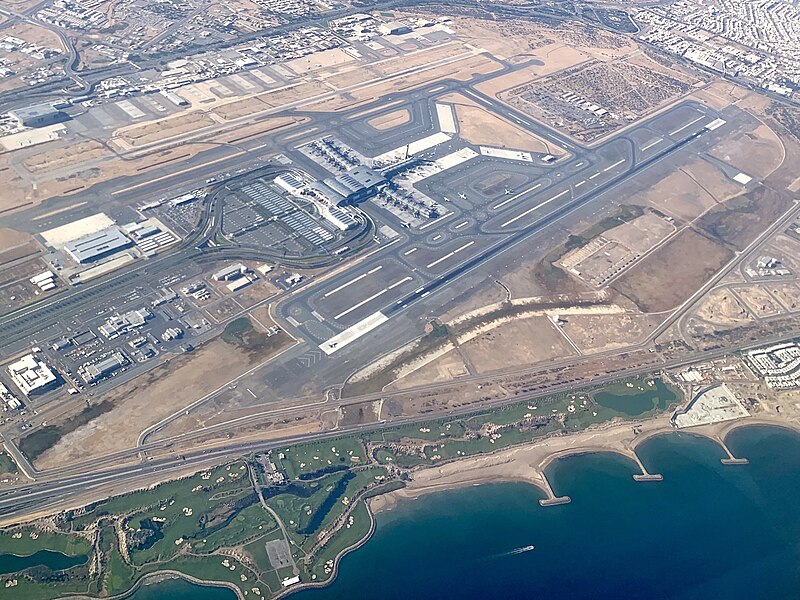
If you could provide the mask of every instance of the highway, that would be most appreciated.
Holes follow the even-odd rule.
[[[475,102],[567,151],[568,155],[550,166],[542,161],[520,164],[479,156],[418,185],[432,195],[443,188],[459,196],[447,204],[446,213],[415,229],[400,228],[384,209],[370,202],[362,206],[369,218],[365,227],[352,234],[352,250],[364,250],[377,229],[389,227],[383,245],[348,268],[339,268],[339,257],[319,255],[311,265],[327,269],[320,276],[276,298],[272,309],[282,327],[303,341],[295,349],[240,376],[281,401],[257,400],[268,406],[256,414],[159,441],[154,434],[184,413],[180,412],[143,431],[136,447],[83,463],[37,472],[26,466],[36,481],[0,491],[0,517],[10,521],[49,508],[71,506],[242,455],[298,441],[313,440],[378,426],[373,424],[339,428],[331,432],[262,441],[248,440],[171,455],[173,446],[206,440],[210,434],[222,435],[275,417],[304,414],[319,408],[334,409],[345,404],[447,390],[448,386],[488,379],[484,374],[408,390],[341,399],[319,393],[342,384],[353,370],[419,335],[419,322],[413,325],[412,316],[423,314],[425,305],[435,306],[444,291],[501,256],[511,256],[521,244],[552,229],[554,225],[599,199],[613,204],[612,191],[656,165],[680,153],[694,151],[705,138],[724,135],[724,130],[712,130],[708,124],[721,120],[719,114],[697,103],[683,102],[590,149],[479,92],[462,82],[440,81],[408,94],[393,94],[373,105],[403,99],[411,104],[419,120],[404,130],[375,139],[369,149],[377,155],[438,131],[430,92],[459,91]],[[176,249],[86,286],[82,286],[0,317],[0,338],[7,349],[71,315],[159,277],[186,263],[234,259],[285,261],[256,247],[225,247],[209,244],[220,232],[223,215],[219,192],[238,178],[233,178],[212,188],[198,227]],[[276,135],[269,150],[280,150],[298,160],[297,146],[322,132],[333,132],[356,146],[358,142],[358,121],[376,116],[357,117],[366,110],[362,105],[331,118],[311,114],[308,134]],[[794,214],[787,213],[637,346],[591,356],[594,361],[642,349],[679,320],[697,300]],[[477,192],[480,178],[501,170],[521,177],[522,183],[495,195]],[[132,198],[159,189],[159,183],[144,176],[131,179],[132,187],[120,190],[118,181],[96,191],[98,195],[107,190]],[[482,408],[531,399],[575,386],[566,382],[542,391],[487,402]],[[430,163],[453,156],[455,139],[424,152],[424,161]],[[711,353],[693,354],[658,365],[667,369],[726,354],[720,350]],[[289,168],[270,165],[237,177],[274,176]],[[436,414],[392,419],[384,427],[432,418]],[[313,372],[297,358],[304,351],[316,351]],[[624,376],[618,372],[594,379],[595,385]],[[197,165],[198,172],[183,176],[187,181],[213,167]],[[193,408],[218,397],[216,391],[192,404]],[[550,363],[551,367],[574,364],[574,357]],[[654,370],[650,365],[628,369],[627,374]],[[455,416],[477,410],[465,409],[446,413]],[[504,377],[532,369],[504,371]],[[308,385],[308,397],[302,397],[300,385]],[[219,149],[208,156],[219,160]]]
[[[96,461],[82,465],[76,469],[39,472],[37,481],[16,486],[0,491],[0,522],[13,522],[44,510],[78,507],[105,497],[110,493],[123,493],[180,475],[196,471],[256,452],[263,452],[292,443],[336,437],[360,431],[394,427],[402,424],[428,421],[446,415],[454,418],[509,404],[528,401],[565,390],[576,390],[573,383],[554,386],[545,391],[521,394],[484,404],[479,408],[474,407],[419,416],[398,418],[379,424],[374,423],[343,427],[317,434],[284,437],[265,441],[249,440],[167,456],[158,456],[140,463],[121,466],[114,466],[137,457],[144,449],[133,449]],[[651,372],[657,369],[675,369],[701,362],[707,362],[731,354],[729,350],[723,348],[710,351],[698,352],[654,366],[637,367],[621,373],[607,374],[593,380],[590,385],[595,386],[625,377]],[[368,401],[379,397],[388,398],[391,394],[372,394],[329,402],[331,406]],[[741,348],[745,350],[778,342],[785,339],[785,335],[767,335]],[[433,391],[451,386],[451,381],[403,391]],[[149,451],[167,449],[175,442],[168,440],[146,446]],[[203,437],[208,431],[198,431],[186,437]],[[251,420],[257,422],[266,418],[260,414]],[[238,423],[230,428],[242,427],[242,423]]]

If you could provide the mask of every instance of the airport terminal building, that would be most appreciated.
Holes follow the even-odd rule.
[[[75,261],[80,264],[91,262],[119,251],[132,245],[132,240],[123,234],[119,227],[110,227],[100,231],[84,236],[65,245],[64,250]]]
[[[385,178],[378,173],[364,166],[358,166],[336,177],[330,177],[320,182],[316,182],[311,186],[315,191],[324,196],[334,205],[339,206],[358,203],[370,197],[377,191],[378,187],[386,182]]]

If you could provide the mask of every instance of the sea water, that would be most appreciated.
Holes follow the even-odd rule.
[[[544,508],[537,504],[542,495],[535,487],[519,483],[482,485],[437,493],[401,502],[391,510],[377,514],[377,532],[367,544],[343,558],[337,580],[327,588],[298,592],[297,600],[408,599],[412,600],[542,598],[577,599],[771,599],[800,598],[800,436],[778,428],[751,427],[735,431],[727,440],[734,454],[751,460],[747,466],[722,466],[723,451],[710,440],[683,433],[653,438],[638,450],[649,472],[664,474],[663,482],[634,482],[634,463],[613,454],[581,455],[558,461],[547,471],[556,495],[570,495],[571,504]],[[184,582],[170,581],[140,589],[132,598],[136,600],[230,600],[233,596],[229,590],[198,588]]]

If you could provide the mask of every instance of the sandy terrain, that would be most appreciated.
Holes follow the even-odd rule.
[[[490,330],[460,345],[460,349],[467,362],[472,365],[477,373],[485,373],[575,355],[574,351],[548,318],[543,316],[535,316],[527,318],[517,319]]]
[[[504,119],[480,107],[457,103],[455,107],[459,126],[459,136],[470,144],[484,145],[537,152],[542,153],[563,154],[564,150],[534,135]]]
[[[236,128],[232,131],[220,134],[214,137],[215,140],[229,144],[235,144],[250,138],[285,130],[300,124],[306,123],[309,119],[306,117],[276,117],[261,120],[249,125],[245,125]]]
[[[429,66],[438,61],[468,53],[470,51],[460,43],[456,42],[444,44],[435,47],[374,63],[371,66],[375,71],[383,75],[390,75],[418,67],[424,67]]]
[[[588,354],[626,347],[642,341],[646,336],[656,325],[658,320],[645,315],[631,314],[609,314],[607,315],[577,315],[566,317],[566,323],[561,326],[564,331],[583,353]]]
[[[693,92],[692,97],[708,105],[716,110],[721,110],[752,93],[746,89],[730,83],[719,81],[711,84],[700,90]]]
[[[527,65],[509,73],[490,79],[477,85],[476,89],[486,94],[500,99],[501,93],[512,88],[534,81],[539,78],[585,62],[591,59],[590,55],[575,48],[557,44],[553,44],[536,50],[534,56],[544,64],[540,65]]]
[[[553,461],[573,455],[591,452],[610,452],[622,455],[630,459],[631,475],[641,473],[642,466],[635,452],[638,445],[655,436],[675,433],[667,415],[636,424],[638,433],[633,433],[630,423],[612,423],[571,435],[547,438],[538,442],[485,455],[476,456],[416,470],[406,488],[370,499],[369,504],[372,512],[390,509],[401,499],[413,499],[423,494],[471,485],[509,481],[517,481],[529,483],[540,488],[546,497],[551,497],[560,491],[551,489],[546,477],[547,468]],[[755,418],[741,419],[736,421],[692,428],[692,434],[704,436],[718,443],[732,430],[739,427],[758,424],[785,427],[798,430],[797,416],[785,417],[766,412]]]
[[[60,39],[56,33],[50,30],[35,24],[26,22],[16,22],[4,31],[5,34],[20,38],[28,42],[36,44],[43,47],[57,49],[64,51],[64,47]]]
[[[693,293],[731,258],[731,252],[693,230],[685,229],[665,244],[643,259],[613,283],[612,287],[635,302],[644,312],[657,312],[675,308]]]
[[[131,146],[141,146],[166,140],[176,136],[214,125],[215,121],[203,112],[191,111],[162,119],[141,124],[121,128],[114,133],[114,137],[118,137]]]
[[[4,227],[0,229],[0,253],[4,253],[18,247],[29,243],[33,241],[32,235]]]
[[[405,124],[409,122],[411,118],[410,112],[406,109],[399,109],[380,116],[375,117],[366,121],[370,126],[378,130],[385,130]]]
[[[36,461],[37,467],[49,468],[135,446],[139,434],[143,429],[211,392],[252,367],[249,355],[217,338],[194,353],[179,356],[131,382],[114,389],[97,400],[112,400],[116,407],[61,439],[56,445],[47,451]]]
[[[336,48],[314,53],[287,62],[283,65],[296,73],[301,74],[313,71],[342,65],[354,62],[354,58],[339,48]]]
[[[555,70],[564,67],[558,65],[553,55],[554,50],[569,46],[577,48],[601,58],[611,58],[631,51],[636,47],[625,36],[577,23],[567,23],[556,26],[551,26],[527,21],[507,20],[492,21],[467,17],[456,17],[454,27],[459,38],[499,56],[507,58],[511,64],[521,64],[532,60],[552,61]],[[533,67],[542,68],[534,64]]]
[[[468,371],[458,350],[450,351],[433,361],[409,374],[393,382],[385,389],[404,389],[415,386],[438,382],[449,381],[457,377],[467,375]]]
[[[759,286],[753,286],[739,287],[733,288],[735,292],[757,317],[766,317],[776,315],[784,312],[783,308],[766,290]]]
[[[649,187],[637,192],[637,202],[649,205],[670,216],[683,221],[691,221],[721,201],[741,192],[741,186],[728,178],[720,170],[701,158],[691,157],[677,169],[665,175],[663,179]]]
[[[64,169],[82,164],[91,161],[111,157],[113,153],[94,139],[63,147],[50,149],[30,156],[21,162],[27,170],[34,173]]]
[[[765,286],[769,293],[782,304],[784,308],[790,311],[794,311],[800,308],[800,286],[795,283],[772,283]]]
[[[369,81],[380,76],[371,69],[369,65],[363,65],[357,68],[326,76],[323,77],[326,83],[333,86],[338,89],[342,89]]]
[[[751,131],[738,133],[725,138],[710,151],[712,155],[733,165],[750,176],[756,178],[764,178],[773,172],[782,164],[785,154],[784,147],[777,135],[767,125],[761,125]]]
[[[739,299],[729,290],[724,289],[720,290],[716,290],[707,295],[695,313],[700,318],[711,323],[723,325],[737,324],[751,322],[753,318]]]

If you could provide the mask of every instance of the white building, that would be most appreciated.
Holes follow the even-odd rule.
[[[25,396],[29,396],[44,392],[56,386],[58,382],[58,378],[55,372],[47,364],[40,360],[33,354],[28,354],[17,361],[9,365],[7,369],[13,382]]]

